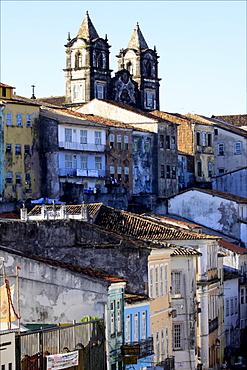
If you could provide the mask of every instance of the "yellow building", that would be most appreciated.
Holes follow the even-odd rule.
[[[40,171],[38,147],[39,138],[38,133],[39,109],[39,105],[36,103],[24,98],[22,99],[13,95],[13,87],[4,84],[0,84],[1,98],[1,102],[4,106],[4,126],[3,130],[4,134],[4,182],[3,201],[17,201],[31,199],[40,197]]]

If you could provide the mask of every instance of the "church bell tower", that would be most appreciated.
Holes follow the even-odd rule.
[[[106,35],[105,39],[99,37],[97,32],[89,16],[88,11],[83,21],[76,37],[72,39],[68,36],[66,47],[66,68],[64,68],[66,84],[66,95],[65,106],[72,108],[81,105],[95,98],[102,99],[109,99],[108,94],[111,77],[111,71],[109,68],[109,51],[110,47]]]

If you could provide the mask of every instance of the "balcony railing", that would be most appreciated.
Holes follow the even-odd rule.
[[[89,151],[98,152],[104,152],[106,148],[106,145],[102,144],[96,144],[90,143],[82,144],[78,142],[71,142],[63,141],[59,141],[59,147],[62,148],[69,150]]]
[[[209,333],[211,333],[217,329],[218,327],[218,317],[214,318],[216,319],[210,320],[209,321]]]
[[[153,339],[154,338],[150,337],[146,339],[144,339],[140,341],[135,342],[127,343],[130,347],[131,345],[135,346],[140,346],[140,353],[138,356],[138,358],[141,358],[149,356],[154,354]]]
[[[82,178],[95,177],[99,178],[107,176],[106,175],[106,171],[104,170],[97,170],[91,169],[83,170],[79,169],[63,168],[59,168],[59,176],[64,177],[68,176],[69,177],[78,177]]]

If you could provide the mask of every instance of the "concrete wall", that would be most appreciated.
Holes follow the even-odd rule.
[[[134,292],[143,293],[147,293],[148,272],[147,271],[147,260],[151,251],[145,243],[131,240],[106,231],[96,226],[83,221],[73,220],[59,221],[4,222],[0,224],[0,245],[10,247],[24,252],[42,257],[98,269],[122,276],[128,280],[127,288]]]
[[[194,190],[191,190],[175,196],[168,201],[168,213],[180,216],[188,220],[190,220],[202,225],[221,232],[236,239],[240,239],[240,225],[238,219],[238,204],[235,202],[198,191]]]
[[[70,271],[64,268],[49,265],[48,263],[38,261],[1,250],[0,252],[5,261],[6,275],[14,275],[16,272],[16,267],[20,266],[19,277],[20,311],[22,324],[34,322],[49,323],[70,322],[74,320],[78,321],[82,318],[87,315],[102,317],[107,303],[108,289],[108,282]],[[15,278],[9,278],[10,285],[15,284]],[[15,307],[17,307],[15,298]]]
[[[247,197],[247,168],[243,168],[229,173],[218,176],[212,179],[212,188],[215,190],[226,192],[232,194],[239,195],[237,196]]]

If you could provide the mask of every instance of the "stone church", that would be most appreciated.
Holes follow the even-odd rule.
[[[65,106],[73,109],[95,98],[120,102],[148,111],[159,110],[159,96],[158,57],[155,46],[153,50],[149,48],[137,23],[127,48],[122,48],[117,56],[118,60],[118,70],[115,74],[115,77],[111,77],[111,71],[109,61],[110,47],[107,37],[100,38],[87,12],[76,37],[72,39],[68,36],[66,47],[66,68],[64,69],[66,82],[66,93]]]

